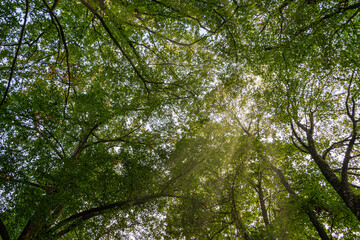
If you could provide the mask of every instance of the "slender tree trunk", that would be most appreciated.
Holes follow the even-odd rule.
[[[263,162],[269,166],[271,170],[273,170],[279,178],[282,184],[288,192],[292,195],[297,196],[297,195],[288,182],[285,177],[281,170],[279,169],[275,166],[262,154],[260,154],[260,158],[261,158]],[[330,238],[326,232],[325,229],[321,223],[317,218],[315,214],[311,209],[305,211],[313,225],[317,231],[322,240],[330,240]],[[240,126],[243,130],[247,136],[254,140],[256,140],[254,136],[245,128],[240,124]],[[261,148],[265,148],[261,145],[260,144]]]
[[[251,237],[249,236],[243,223],[239,217],[235,200],[234,187],[234,186],[231,187],[232,193],[231,191],[232,203],[232,216],[233,220],[235,223],[236,229],[241,233],[245,240],[251,240]]]
[[[258,193],[260,202],[260,206],[262,214],[264,221],[264,222],[266,226],[269,225],[269,220],[266,208],[265,203],[262,187],[261,182],[261,178],[259,181],[258,189]]]
[[[316,147],[316,144],[314,138],[315,125],[314,120],[314,112],[310,113],[309,118],[310,126],[308,127],[298,122],[295,122],[298,127],[302,132],[306,134],[306,138],[307,142],[300,138],[298,133],[295,128],[293,123],[291,123],[292,132],[295,137],[301,145],[306,150],[305,152],[309,153],[315,162],[326,179],[331,185],[338,194],[356,217],[360,222],[360,196],[356,195],[349,186],[348,179],[347,175],[348,165],[351,159],[351,153],[357,138],[358,138],[357,127],[357,121],[355,118],[355,111],[354,106],[351,114],[350,112],[347,98],[346,105],[347,109],[347,113],[353,124],[352,133],[348,143],[343,161],[341,181],[337,176],[334,171],[326,161],[325,159],[327,154],[332,150],[332,146],[324,151],[322,155],[320,155]],[[349,86],[348,93],[348,98],[350,94],[350,84]]]
[[[315,213],[310,209],[306,209],[305,212],[308,216],[313,225],[317,231],[322,240],[330,240],[330,239],[324,228],[322,224],[317,218]],[[281,170],[274,166],[273,164],[269,163],[270,164],[270,168],[274,171],[279,178],[282,184],[289,193],[290,194],[297,197],[297,195],[288,182],[285,177]]]
[[[357,218],[360,222],[360,197],[355,194],[350,188],[347,182],[342,183],[336,175],[335,173],[321,156],[314,150],[313,149],[310,153],[320,170],[327,180],[349,208],[351,211]]]

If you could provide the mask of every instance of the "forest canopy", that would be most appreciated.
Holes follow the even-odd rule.
[[[3,0],[0,9],[0,233],[2,239],[309,239],[360,239],[360,127],[360,78],[359,74],[360,52],[360,2],[353,1],[279,0],[242,1],[238,0],[52,0]]]

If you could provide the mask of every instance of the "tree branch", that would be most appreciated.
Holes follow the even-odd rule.
[[[21,30],[20,37],[17,49],[16,50],[15,57],[14,57],[10,71],[10,75],[8,81],[7,87],[4,94],[2,101],[0,103],[0,109],[7,97],[11,84],[16,65],[16,63],[19,53],[22,43],[25,31],[25,26],[26,26],[29,9],[29,0],[26,0],[26,7],[25,11],[24,22]]]
[[[55,148],[57,147],[53,148],[54,150],[60,158],[64,158],[66,156],[65,151],[63,147],[57,138],[44,126],[45,131],[50,135],[50,137],[54,139],[55,141],[59,146],[61,148],[62,154]]]
[[[258,189],[258,193],[260,204],[260,206],[263,218],[266,227],[267,226],[270,224],[268,215],[266,207],[265,202],[264,196],[262,188],[262,173],[260,173],[259,180]]]
[[[349,185],[355,188],[360,189],[360,186],[356,185],[352,183],[349,183]]]
[[[82,139],[79,141],[77,146],[72,153],[70,157],[73,158],[77,158],[78,156],[81,152],[83,150],[87,147],[86,144],[87,141],[89,137],[92,133],[92,132],[100,125],[96,123],[89,131],[88,133],[83,135]]]
[[[162,2],[155,0],[151,0],[151,1],[156,3],[164,7],[180,14],[193,20],[197,22],[200,27],[208,32],[213,33],[211,34],[215,34],[217,32],[217,28],[215,31],[213,31],[202,25],[201,21],[198,19],[194,17],[184,13],[179,10],[167,5]]]
[[[231,188],[231,202],[232,204],[231,209],[232,217],[235,223],[235,225],[237,229],[243,236],[245,240],[249,240],[251,239],[249,236],[243,223],[239,217],[239,212],[238,214],[235,198],[235,194],[234,185],[235,177],[234,177]]]
[[[280,180],[280,181],[290,195],[297,196],[296,192],[293,190],[282,171],[274,165],[273,165],[261,152],[260,157],[264,163],[268,164],[271,170],[274,171]],[[313,225],[317,231],[322,240],[330,240],[329,236],[328,236],[324,227],[321,223],[317,218],[314,212],[310,209],[306,209],[305,212],[308,216]],[[246,134],[253,139],[255,139],[255,137],[249,132],[251,131],[245,131]],[[294,127],[291,121],[291,126],[293,131],[294,131]],[[240,125],[244,131],[244,128],[240,122]],[[298,140],[300,139],[296,134],[295,136]],[[261,146],[261,150],[263,148],[262,144]],[[303,143],[302,141],[299,143]],[[304,145],[307,147],[305,144]]]
[[[67,103],[68,105],[68,98],[70,94],[71,82],[71,76],[69,60],[69,53],[65,36],[64,31],[60,22],[56,16],[53,12],[53,8],[55,8],[57,4],[56,0],[52,7],[51,9],[45,0],[43,0],[43,2],[47,8],[49,12],[52,19],[54,19],[59,27],[61,38],[61,39],[63,43],[66,54],[67,73],[68,77],[68,88],[67,93],[65,97],[64,112],[64,118],[65,118]]]
[[[349,141],[348,137],[347,139],[345,139],[341,141],[336,142],[334,143],[323,152],[322,157],[324,159],[326,159],[326,157],[329,153],[332,150],[336,148],[345,146],[345,144],[344,143],[348,141]]]
[[[334,16],[340,13],[342,13],[349,10],[352,10],[360,8],[360,2],[353,4],[343,8],[340,8],[336,11],[330,14],[325,15],[321,20],[325,20]]]
[[[121,46],[120,44],[115,37],[108,26],[107,25],[102,17],[97,13],[95,9],[90,6],[85,0],[80,0],[83,5],[88,9],[99,19],[103,26],[106,31],[114,43],[118,48],[122,54],[126,59],[128,61],[132,68],[143,83],[148,93],[150,93],[150,90],[147,85],[147,80],[142,76],[140,72],[135,65],[132,60],[127,54]]]
[[[219,234],[224,230],[225,230],[227,226],[224,226],[224,227],[215,232],[210,238],[210,240],[214,239],[215,236]]]
[[[51,187],[46,185],[44,186],[43,186],[37,183],[31,182],[26,180],[16,179],[13,177],[9,175],[2,173],[0,175],[0,179],[4,179],[3,180],[8,182],[19,183],[28,185],[32,187],[38,188],[44,190],[48,193],[50,193],[54,191],[55,190]]]
[[[351,121],[353,126],[352,127],[352,131],[351,138],[347,147],[346,150],[343,162],[341,176],[341,184],[345,187],[348,183],[348,166],[351,159],[351,153],[353,149],[355,142],[357,138],[357,122],[355,118],[355,102],[354,97],[351,98],[352,102],[352,107],[351,114],[348,104],[349,98],[351,94],[351,91],[350,91],[355,71],[353,71],[348,87],[347,91],[347,95],[345,103],[346,109],[347,114]]]
[[[175,195],[160,193],[151,195],[145,196],[135,199],[130,199],[114,203],[93,208],[80,212],[70,216],[64,220],[56,224],[56,225],[49,229],[48,233],[53,233],[60,228],[75,221],[81,221],[79,222],[85,221],[98,215],[105,211],[112,209],[118,209],[127,206],[135,206],[145,204],[151,200],[160,198],[164,197],[185,198],[185,197]],[[78,222],[70,225],[66,228],[56,234],[59,237],[65,234],[70,231],[80,223]]]
[[[299,146],[297,145],[293,137],[291,135],[291,140],[295,147],[300,151],[304,153],[309,154],[309,152],[308,151],[303,149]]]
[[[350,10],[358,9],[360,6],[360,2],[353,4],[343,8],[340,8],[333,12],[325,15],[319,19],[313,22],[311,22],[304,27],[300,28],[295,34],[296,36],[304,32],[308,29],[315,25],[320,23],[325,20],[347,11]]]
[[[5,225],[1,219],[0,220],[0,235],[2,238],[2,240],[10,240],[10,237]]]
[[[128,24],[135,27],[142,28],[153,34],[162,38],[176,45],[180,46],[191,47],[193,45],[206,38],[206,36],[194,41],[195,42],[188,43],[184,43],[176,41],[167,37],[162,34],[150,29],[149,27],[145,26],[144,22],[143,25],[137,25],[132,23],[126,22]],[[141,20],[140,21],[142,20],[138,17],[137,19]]]
[[[351,93],[351,87],[353,79],[355,72],[356,71],[353,71],[348,86],[347,90],[347,94],[345,102],[346,112],[348,116],[351,120],[351,121],[355,121],[355,115],[354,117],[355,111],[355,103],[354,98],[350,99],[352,100],[352,108],[350,113],[349,100]]]
[[[53,11],[54,11],[58,4],[59,0],[55,0],[50,10]]]
[[[140,128],[141,128],[142,125],[140,125],[133,130],[120,137],[113,139],[101,139],[93,143],[91,143],[91,145],[95,145],[100,143],[115,142],[128,142],[123,139],[126,137],[127,137],[136,131]],[[85,148],[89,146],[90,146],[90,144],[86,144],[85,146],[84,144],[84,148]]]
[[[309,147],[309,146],[305,144],[303,140],[301,139],[297,133],[293,124],[292,121],[290,123],[292,131],[292,132],[295,137],[303,147],[307,150]],[[305,127],[305,131],[307,130]]]

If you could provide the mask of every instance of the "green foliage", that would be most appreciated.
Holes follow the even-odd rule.
[[[157,239],[305,239],[357,239],[360,231],[358,224],[360,217],[359,200],[359,91],[359,3],[351,1],[329,2],[303,0],[299,1],[191,1],[156,0],[116,1],[101,0],[59,1],[34,0],[16,1],[7,0],[0,6],[0,130],[0,234],[3,239]]]

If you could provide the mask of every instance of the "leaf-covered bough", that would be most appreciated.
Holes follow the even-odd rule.
[[[4,0],[0,8],[0,201],[0,234],[3,239],[315,239],[357,239],[360,234],[359,105],[359,21],[360,3],[353,1],[326,2],[318,1],[271,1],[207,0],[203,1],[143,0],[26,0],[20,1]]]

